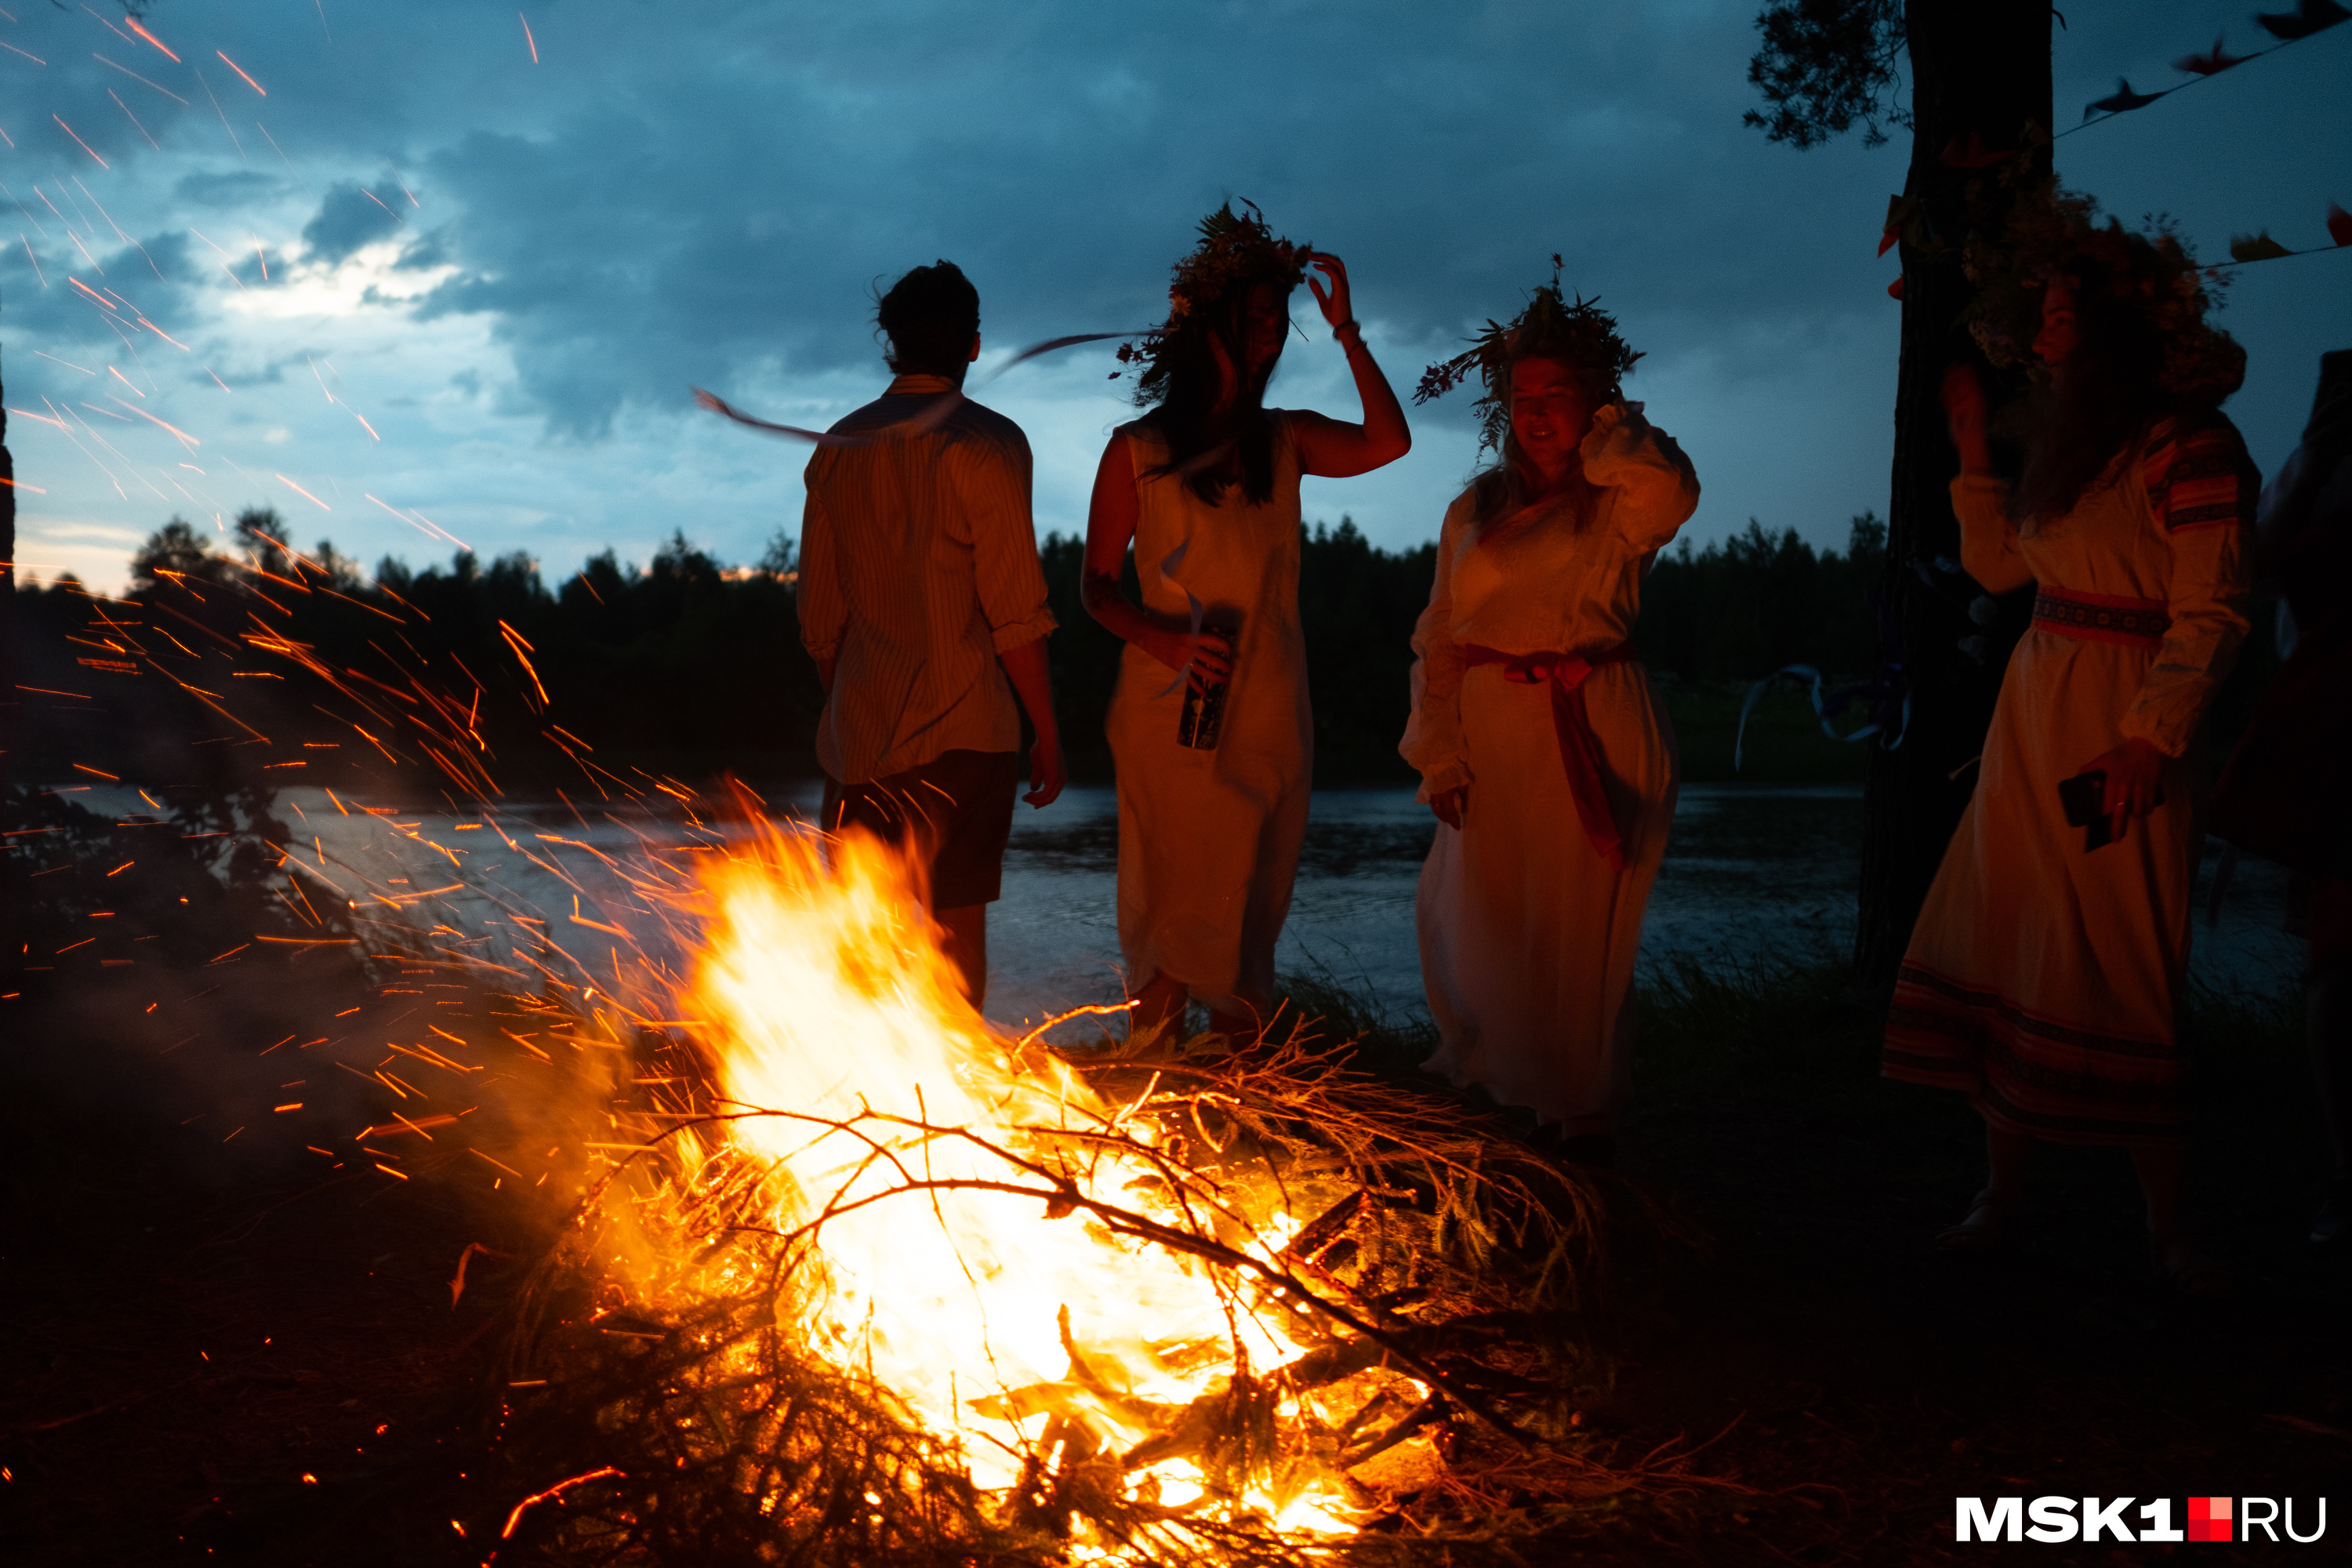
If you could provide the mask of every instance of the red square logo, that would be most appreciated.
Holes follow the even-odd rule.
[[[2187,1500],[2186,1539],[2192,1542],[2204,1541],[2228,1542],[2232,1540],[2232,1498],[2191,1498]]]

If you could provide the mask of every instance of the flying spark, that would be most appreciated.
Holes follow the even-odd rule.
[[[53,113],[53,121],[65,130],[68,135],[103,168],[110,168],[104,159],[89,147],[61,118]]]
[[[160,152],[160,145],[143,125],[112,89],[109,88],[108,96],[114,100],[151,145]]]
[[[216,56],[260,95],[267,96],[266,90],[251,76],[223,52],[216,49]]]
[[[106,57],[93,51],[93,58],[184,106],[189,101],[142,75],[124,67]]]
[[[331,511],[331,508],[296,482],[281,473],[278,473],[275,477],[282,483],[286,485],[324,510]]]
[[[180,58],[146,29],[135,17],[126,16],[125,22],[137,35],[177,63],[181,63]]]

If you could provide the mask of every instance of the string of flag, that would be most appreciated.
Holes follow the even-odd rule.
[[[2148,94],[2136,91],[2126,78],[2117,77],[2117,92],[2085,104],[2083,122],[2058,135],[2062,137],[2137,110],[2242,65],[2260,58],[2352,19],[2352,11],[2332,0],[2299,0],[2298,9],[2291,13],[2258,13],[2252,20],[2278,41],[2247,54],[2232,56],[2225,49],[2226,34],[2218,35],[2210,50],[2184,56],[2172,62],[2173,68],[2189,74],[2190,79]]]
[[[2225,34],[2217,37],[2211,49],[2175,59],[2173,67],[2192,79],[2150,94],[2135,91],[2126,79],[2118,78],[2118,92],[2086,104],[2083,122],[2058,135],[2063,137],[2137,110],[2231,69],[2352,20],[2352,12],[2335,0],[2300,0],[2295,12],[2257,13],[2252,20],[2277,41],[2243,56],[2228,53]],[[2235,267],[2352,248],[2352,213],[2330,201],[2323,221],[2330,243],[2295,249],[2275,239],[2265,227],[2253,234],[2232,236],[2228,247],[2232,260],[2216,267]],[[1948,167],[1973,169],[1990,167],[2015,155],[2015,148],[1987,149],[1979,134],[1971,132],[1965,141],[1956,137],[1941,153],[1940,161]],[[1910,197],[1892,196],[1878,248],[1880,256],[1897,243],[1916,210]],[[1898,277],[1886,289],[1891,298],[1903,298],[1903,280]]]

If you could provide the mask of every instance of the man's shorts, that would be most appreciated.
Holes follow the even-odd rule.
[[[955,750],[912,769],[847,787],[827,775],[820,824],[829,833],[860,826],[890,845],[912,842],[914,853],[928,866],[932,909],[957,909],[992,902],[1000,898],[1002,862],[1022,772],[1019,753]]]

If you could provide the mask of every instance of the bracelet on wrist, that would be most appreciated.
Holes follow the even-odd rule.
[[[1333,328],[1334,338],[1345,344],[1361,344],[1360,324],[1352,319]]]

